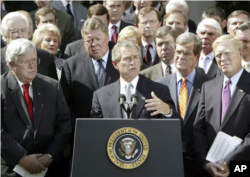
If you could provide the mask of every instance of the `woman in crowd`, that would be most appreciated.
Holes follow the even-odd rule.
[[[134,42],[140,47],[141,47],[141,34],[139,32],[138,28],[137,28],[133,26],[128,26],[124,28],[123,28],[121,32],[120,32],[118,36],[118,39],[117,43],[118,43],[122,41],[126,40]]]
[[[32,41],[37,48],[40,48],[47,51],[53,55],[54,61],[55,62],[58,79],[60,81],[62,68],[64,61],[65,60],[56,57],[57,52],[61,42],[61,36],[60,31],[57,26],[56,26],[52,24],[46,24],[42,25],[38,28],[34,32]]]

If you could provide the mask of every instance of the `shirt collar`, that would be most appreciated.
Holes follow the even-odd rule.
[[[189,27],[187,25],[187,28],[184,33],[188,33],[189,31]]]
[[[174,62],[171,64],[170,64],[172,72],[173,73],[174,73],[176,69],[175,70],[175,66]],[[161,62],[163,70],[164,72],[166,69],[166,68],[168,65],[163,62]]]
[[[147,47],[148,43],[147,43],[141,38],[142,45],[145,49]],[[154,41],[150,44],[152,45],[152,49],[155,50],[155,42]]]
[[[22,82],[14,75],[21,89],[24,84],[23,82]],[[32,86],[32,82],[28,83]]]
[[[248,62],[247,62],[242,59],[242,64],[243,68],[247,63],[250,65],[250,61]]]
[[[193,84],[196,73],[196,69],[195,69],[186,77],[185,77],[189,82]],[[177,72],[177,84],[181,79],[182,81],[183,76],[177,71],[176,74]]]
[[[200,59],[203,60],[205,56],[209,57],[209,60],[213,60],[215,56],[213,51],[211,52],[207,55],[204,55],[201,51]]]
[[[161,7],[160,1],[157,6],[154,8],[157,9],[159,11],[160,11],[160,7]]]
[[[108,61],[109,49],[108,50],[104,56],[99,59],[103,59],[103,60],[105,64],[106,65]],[[97,65],[98,65],[97,59],[93,59],[92,57],[92,61]]]
[[[1,9],[4,10],[6,10],[4,2],[3,3]]]
[[[62,2],[64,7],[67,9],[67,4],[69,3],[65,1],[67,0],[61,0],[61,2]],[[72,1],[70,1],[69,4],[70,4],[70,8],[73,9]]]
[[[120,29],[121,19],[118,23],[114,24],[113,25],[110,21],[109,26],[109,28],[111,28],[115,25],[116,26],[118,31],[120,31],[119,27]]]
[[[126,14],[126,16],[131,14],[130,11],[132,9],[129,8],[123,12],[127,13]]]
[[[136,8],[135,12],[136,16],[138,14],[138,10]]]
[[[134,86],[132,87],[136,89],[138,83],[139,77],[139,75],[137,75],[130,83]],[[124,81],[120,76],[120,84],[121,88],[125,88],[125,86],[129,83],[125,81]]]
[[[232,77],[230,78],[231,82],[232,85],[236,86],[239,80],[239,79],[241,76],[243,72],[243,67],[239,72]],[[229,78],[227,78],[224,74],[224,79],[223,86]]]

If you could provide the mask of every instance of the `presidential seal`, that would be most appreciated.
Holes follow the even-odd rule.
[[[129,127],[125,127],[117,130],[111,135],[108,141],[107,148],[107,152],[110,159],[115,165],[121,168],[126,169],[133,169],[138,167],[142,164],[143,164],[147,157],[149,152],[149,146],[148,141],[144,134],[140,131],[137,129]]]

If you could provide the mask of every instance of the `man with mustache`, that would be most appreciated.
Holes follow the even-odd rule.
[[[137,19],[138,28],[142,36],[142,44],[141,49],[143,65],[142,64],[141,70],[142,70],[156,64],[160,62],[160,58],[157,54],[155,46],[154,38],[156,31],[160,28],[161,24],[161,17],[159,11],[152,7],[145,7],[140,10],[137,16],[136,21]]]
[[[114,1],[108,0],[103,2],[105,7],[106,7],[109,13],[110,19],[108,27],[109,31],[109,40],[115,43],[117,43],[118,35],[121,30],[127,26],[131,26],[129,25],[135,26],[131,23],[128,23],[122,20],[121,19],[122,16],[125,9],[125,1]]]

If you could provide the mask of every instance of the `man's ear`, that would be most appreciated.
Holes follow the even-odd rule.
[[[117,69],[119,72],[119,69],[116,62],[114,61],[112,61],[112,63],[115,69]]]
[[[38,27],[39,24],[38,21],[35,21],[36,28],[37,27]]]
[[[225,28],[227,24],[227,20],[225,18],[222,22],[223,26],[223,28]]]
[[[55,21],[57,27],[58,23],[58,20],[57,19]]]

